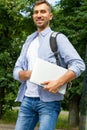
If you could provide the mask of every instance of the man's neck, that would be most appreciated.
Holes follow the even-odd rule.
[[[50,26],[48,26],[44,28],[40,28],[38,27],[37,29],[38,33],[39,33],[45,30],[45,29],[49,27]]]

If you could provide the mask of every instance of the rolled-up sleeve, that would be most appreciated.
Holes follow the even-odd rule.
[[[74,61],[72,59],[72,62],[68,68],[68,69],[73,71],[76,75],[76,77],[78,77],[82,74],[81,73],[85,71],[85,63],[83,62],[84,61],[79,59]]]
[[[23,71],[23,69],[16,65],[15,66],[13,70],[13,75],[14,79],[20,81],[18,82],[22,82],[19,78],[19,73],[22,69]]]
[[[59,51],[61,57],[64,62],[65,64],[66,62],[66,66],[67,65],[69,70],[71,70],[75,73],[76,77],[80,76],[83,71],[84,73],[85,69],[85,64],[83,60],[78,53],[69,40],[64,34],[59,34],[61,35],[58,35],[57,39],[58,43],[58,47]]]

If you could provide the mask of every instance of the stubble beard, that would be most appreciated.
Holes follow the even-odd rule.
[[[48,27],[49,27],[49,22],[44,23],[46,24],[40,25],[36,24],[38,30],[43,30]]]

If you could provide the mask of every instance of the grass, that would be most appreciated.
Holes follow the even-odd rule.
[[[72,130],[72,128],[68,123],[68,112],[64,111],[62,111],[59,116],[59,118],[57,122],[56,128],[58,129],[71,130]],[[17,118],[18,112],[18,110],[9,110],[11,111],[7,111],[2,118],[1,120],[0,118],[0,124],[15,124]],[[79,129],[74,129],[77,130]]]
[[[0,120],[0,124],[15,124],[17,118],[18,112],[18,110],[10,110],[6,112]]]
[[[70,129],[71,127],[68,123],[68,112],[64,111],[62,111],[59,116],[57,123],[56,128],[59,128],[57,129],[62,128],[62,129],[65,128]]]

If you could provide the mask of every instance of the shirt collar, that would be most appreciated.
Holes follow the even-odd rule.
[[[49,33],[50,30],[51,32],[51,28],[49,27],[39,33],[39,35],[42,35],[43,37],[48,33]]]

